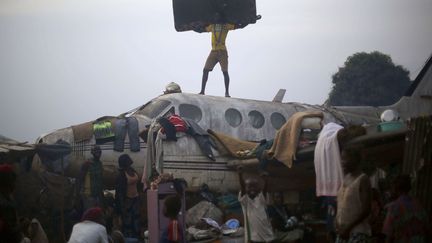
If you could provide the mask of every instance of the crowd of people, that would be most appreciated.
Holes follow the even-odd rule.
[[[114,195],[104,192],[103,171],[103,163],[101,159],[102,152],[100,146],[94,145],[91,149],[92,157],[85,161],[81,166],[79,174],[76,179],[74,207],[71,214],[66,214],[67,220],[75,221],[71,230],[63,229],[55,234],[63,234],[63,240],[72,243],[103,243],[144,242],[144,226],[142,208],[142,203],[139,192],[142,191],[141,178],[132,166],[133,161],[128,154],[121,154],[118,159],[118,170]],[[19,217],[20,213],[13,196],[17,179],[17,174],[13,165],[8,163],[2,163],[0,167],[0,243],[46,243],[50,241],[41,224],[36,218]],[[180,242],[183,237],[183,230],[176,218],[181,207],[181,201],[178,196],[166,197],[165,203],[164,214],[170,221],[160,238],[160,242]]]
[[[76,197],[74,211],[78,219],[70,232],[66,231],[65,240],[69,242],[124,242],[129,239],[142,240],[143,232],[141,225],[142,219],[140,211],[139,190],[140,178],[138,174],[132,167],[133,162],[129,155],[125,154],[121,155],[118,160],[118,174],[114,197],[104,195],[103,172],[101,157],[101,148],[95,144],[91,149],[92,158],[82,164],[79,175],[76,179]],[[49,242],[47,235],[36,218],[30,219],[23,217],[19,218],[15,202],[13,196],[17,175],[12,165],[6,163],[0,165],[0,243],[44,243]]]
[[[411,182],[409,175],[400,174],[395,177],[391,185],[391,195],[384,206],[383,199],[378,190],[372,188],[369,178],[360,168],[361,153],[357,148],[344,148],[341,152],[341,162],[344,176],[343,183],[339,189],[336,200],[331,204],[333,209],[333,217],[327,221],[328,239],[314,239],[315,242],[355,243],[380,242],[430,242],[430,227],[428,223],[430,216],[417,200],[409,194]],[[258,179],[254,177],[243,179],[242,167],[239,167],[239,175],[241,188],[239,199],[244,213],[245,239],[249,242],[309,242],[310,238],[305,241],[304,232],[297,232],[298,228],[292,227],[298,220],[283,203],[283,195],[279,192],[273,193],[273,203],[269,205],[266,198],[267,192],[267,176],[263,173],[264,187],[260,186]]]
[[[369,178],[360,168],[361,153],[355,148],[342,148],[341,153],[341,163],[344,177],[335,201],[327,205],[332,205],[334,219],[328,221],[329,236],[326,242],[348,243],[367,242],[428,242],[430,233],[428,222],[430,216],[416,199],[409,194],[411,181],[408,175],[397,175],[392,182],[391,196],[385,200],[379,191],[371,187]],[[133,161],[126,153],[118,158],[118,173],[114,197],[104,197],[103,170],[101,159],[101,148],[95,144],[91,150],[92,158],[83,163],[77,182],[77,191],[78,199],[76,203],[80,213],[80,220],[76,222],[66,240],[71,243],[86,242],[126,242],[130,240],[143,241],[144,236],[139,191],[140,177],[132,167]],[[240,188],[238,199],[244,215],[244,242],[307,242],[312,239],[305,237],[306,232],[299,228],[298,222],[301,216],[294,214],[283,202],[283,192],[274,192],[270,201],[267,184],[269,173],[263,172],[260,178],[252,176],[244,178],[241,165],[238,170]],[[17,177],[13,167],[8,164],[0,164],[0,243],[30,242],[37,243],[48,242],[48,237],[37,219],[19,218],[12,195]],[[177,194],[164,199],[163,214],[170,220],[162,230],[159,238],[162,243],[184,242],[185,236],[184,226],[178,219],[182,201]],[[325,239],[315,239],[316,243]]]
[[[142,224],[140,196],[138,192],[140,185],[140,178],[137,172],[132,167],[133,161],[128,154],[123,154],[118,157],[118,174],[117,176],[114,197],[104,195],[103,176],[103,169],[101,159],[101,150],[98,145],[94,145],[91,150],[92,158],[83,163],[77,182],[77,195],[79,195],[76,205],[82,215],[81,221],[73,227],[69,242],[82,242],[81,237],[87,237],[79,232],[88,228],[92,228],[90,237],[104,239],[112,241],[119,238],[142,240],[143,232],[141,225]],[[103,229],[95,225],[103,225]],[[100,241],[90,241],[94,243]]]

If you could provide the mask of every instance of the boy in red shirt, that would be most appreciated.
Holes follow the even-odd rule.
[[[175,195],[176,196],[169,196],[165,199],[164,204],[164,215],[170,219],[167,228],[163,230],[159,243],[179,243],[183,242],[183,232],[182,228],[177,219],[177,217],[181,209],[181,200],[179,196]]]

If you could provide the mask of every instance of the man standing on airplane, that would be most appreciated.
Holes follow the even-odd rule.
[[[215,19],[214,24],[210,24],[203,29],[195,29],[195,31],[200,33],[205,32],[212,32],[212,48],[210,53],[207,59],[203,70],[202,83],[200,94],[204,95],[209,72],[213,70],[214,66],[218,63],[220,64],[224,77],[225,89],[225,97],[230,97],[229,92],[229,83],[230,81],[228,71],[228,56],[227,49],[225,43],[228,31],[236,29],[245,27],[247,25],[241,24],[236,25],[228,23],[224,23],[225,21],[222,15],[216,12],[214,20]],[[262,17],[258,15],[255,19],[259,19]]]

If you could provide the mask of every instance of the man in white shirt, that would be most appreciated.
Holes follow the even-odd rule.
[[[68,243],[108,243],[108,237],[106,229],[104,223],[103,212],[101,208],[95,207],[96,208],[91,208],[86,211],[83,215],[81,222],[74,225],[71,235],[70,239],[69,239]]]

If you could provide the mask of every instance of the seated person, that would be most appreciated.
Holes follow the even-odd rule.
[[[268,207],[268,212],[274,232],[276,238],[275,242],[287,242],[302,239],[303,237],[303,230],[297,228],[298,222],[297,218],[291,214],[286,205],[283,201],[283,196],[282,192],[274,192],[273,195],[273,204]]]
[[[164,206],[163,210],[164,216],[169,219],[168,225],[164,228],[160,238],[159,243],[178,243],[183,242],[183,236],[184,238],[183,232],[182,225],[180,225],[178,220],[178,216],[181,210],[182,203],[181,202],[181,198],[177,195],[171,195],[166,198],[164,202]]]

